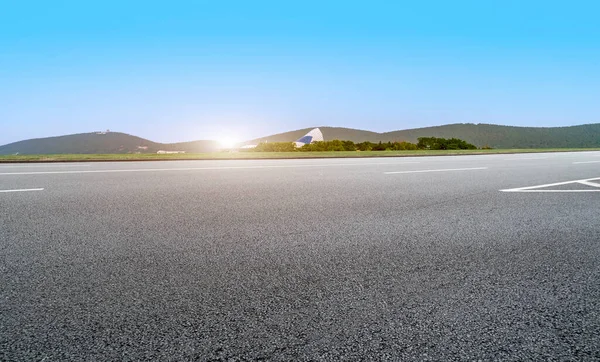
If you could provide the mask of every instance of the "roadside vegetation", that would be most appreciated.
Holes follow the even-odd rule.
[[[76,162],[143,161],[186,160],[210,160],[233,159],[278,159],[343,158],[391,157],[438,156],[461,155],[500,154],[527,153],[562,152],[591,151],[600,151],[600,148],[556,148],[552,149],[496,149],[446,150],[389,150],[379,151],[375,150],[367,151],[333,151],[311,152],[286,151],[264,152],[221,152],[174,154],[69,154],[47,155],[0,155],[0,163],[54,162]]]
[[[296,148],[293,142],[281,142],[261,143],[255,148],[243,150],[247,152],[331,152],[354,151],[405,151],[428,150],[474,150],[478,148],[474,145],[470,144],[463,140],[455,138],[450,139],[431,137],[420,137],[417,144],[403,141],[373,143],[369,142],[354,143],[353,141],[345,140],[346,141],[336,140],[316,142]]]

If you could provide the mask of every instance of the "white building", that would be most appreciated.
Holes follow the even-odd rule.
[[[301,147],[305,145],[305,144],[309,144],[315,142],[324,141],[324,138],[322,133],[319,128],[315,128],[309,132],[304,136],[296,141],[295,143],[296,147]]]
[[[319,128],[315,128],[299,139],[294,142],[295,146],[299,148],[305,145],[305,144],[309,144],[315,142],[324,141],[323,135]],[[255,148],[259,145],[255,144],[244,145],[239,149],[250,149]]]

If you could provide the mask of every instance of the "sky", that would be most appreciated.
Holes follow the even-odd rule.
[[[244,140],[312,126],[350,127],[380,132],[453,123],[487,123],[524,126],[562,126],[600,122],[600,26],[597,19],[600,9],[598,1],[479,0],[363,1],[232,1],[136,1],[62,1],[0,0],[0,145],[25,139],[110,129],[135,135],[159,142],[172,142],[224,138]]]

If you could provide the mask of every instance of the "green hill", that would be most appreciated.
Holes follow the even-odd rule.
[[[320,127],[326,140],[338,139],[359,142],[367,141],[374,142],[405,141],[416,143],[418,137],[460,138],[479,147],[486,146],[502,149],[521,148],[585,148],[600,147],[600,123],[565,127],[546,128],[505,126],[486,124],[454,124],[381,133],[354,129],[334,127]],[[130,153],[155,153],[160,150],[171,151],[184,151],[188,153],[216,152],[219,148],[218,142],[205,140],[168,144],[158,143],[138,137],[118,132],[88,133],[26,140],[0,146],[0,155],[21,154],[107,154]],[[272,135],[249,141],[243,144],[255,144],[261,142],[291,142],[300,138],[313,128],[308,128]]]
[[[517,148],[575,148],[600,147],[600,124],[593,124],[564,127],[555,127],[549,128],[504,126],[487,124],[453,124],[443,126],[413,129],[386,133],[382,134],[389,140],[403,140],[415,142],[417,138],[429,136],[447,138],[457,137],[480,147],[488,145],[494,148],[506,149]]]
[[[382,140],[382,134],[374,132],[349,128],[331,127],[319,127],[324,136],[325,140],[331,140],[335,139],[344,140],[350,140],[356,142],[368,141],[375,142]],[[309,128],[292,131],[259,138],[245,142],[244,144],[256,144],[262,142],[292,142],[297,140],[316,127]]]
[[[418,137],[428,137],[457,138],[462,139],[479,147],[486,146],[503,149],[520,148],[575,148],[600,147],[600,124],[592,124],[564,127],[541,128],[535,127],[520,127],[483,124],[452,124],[440,126],[412,129],[382,133],[345,128],[325,127],[320,127],[326,140],[338,139],[359,142],[367,141],[374,142],[404,141],[416,143]],[[289,142],[297,140],[313,128],[308,128],[264,137],[247,142],[246,144],[251,144],[263,141],[274,142]]]
[[[214,151],[218,149],[217,143],[213,141],[199,141],[169,144],[156,143],[139,137],[117,132],[110,132],[106,133],[86,133],[44,138],[26,140],[0,146],[0,155],[15,154],[108,154],[135,153],[155,153],[160,150],[173,151],[185,151],[189,153],[208,152]]]

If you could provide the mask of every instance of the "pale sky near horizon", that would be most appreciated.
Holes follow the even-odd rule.
[[[560,126],[600,122],[600,27],[597,20],[600,4],[593,1],[378,1],[112,1],[38,1],[4,0],[0,5],[0,144],[33,138],[110,129],[162,142],[226,138],[249,139],[311,126],[335,126],[365,129],[379,132],[452,123],[487,123],[527,126]]]

